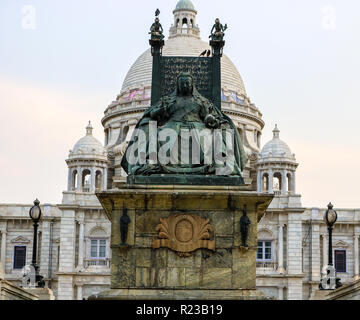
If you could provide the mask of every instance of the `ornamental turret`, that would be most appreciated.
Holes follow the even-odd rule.
[[[280,131],[276,125],[273,131],[273,139],[266,144],[260,152],[256,166],[257,170],[257,188],[258,192],[264,192],[275,193],[275,195],[295,195],[296,191],[296,184],[295,180],[296,176],[296,170],[298,166],[295,156],[291,151],[288,145],[280,139]]]
[[[173,11],[174,17],[174,22],[170,29],[169,39],[177,36],[190,36],[195,37],[200,39],[200,29],[196,23],[196,19],[197,13],[193,4],[190,0],[180,0],[177,4],[175,10]]]
[[[107,189],[107,167],[108,163],[106,150],[103,146],[92,134],[93,128],[90,121],[86,129],[86,135],[77,142],[72,150],[70,150],[68,159],[66,161],[68,168],[68,186],[67,191],[72,192],[93,193]]]

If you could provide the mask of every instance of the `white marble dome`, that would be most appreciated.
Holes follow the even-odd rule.
[[[78,141],[70,152],[69,157],[70,159],[88,157],[101,157],[101,158],[105,157],[106,153],[105,149],[101,143],[101,142],[96,139],[92,134],[93,127],[92,126],[90,122],[86,128],[86,136],[85,136]]]
[[[148,49],[137,59],[128,72],[124,81],[121,92],[125,92],[136,89],[148,86],[151,86],[152,76],[152,62],[151,49]],[[210,50],[211,48],[209,44],[195,37],[187,37],[184,36],[180,37],[171,37],[166,41],[163,50],[163,56],[198,56],[205,50]],[[222,77],[222,87],[237,93],[239,97],[246,97],[246,92],[244,84],[239,72],[230,59],[225,54],[222,59],[221,69]]]
[[[266,144],[265,145],[262,149],[259,156],[259,159],[266,159],[273,158],[274,160],[285,159],[293,161],[295,161],[295,156],[291,151],[291,150],[287,144],[279,138],[280,131],[276,125],[275,129],[273,131],[273,139]]]
[[[194,5],[191,0],[180,0],[177,4],[175,10],[175,11],[180,10],[189,10],[196,11]]]

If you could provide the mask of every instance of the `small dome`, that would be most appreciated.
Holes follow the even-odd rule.
[[[92,133],[93,128],[89,120],[89,124],[86,128],[86,136],[80,139],[75,145],[72,151],[70,151],[70,154],[69,159],[87,156],[97,156],[104,157],[105,155],[105,149],[103,146],[92,134]]]
[[[196,12],[195,8],[191,0],[180,0],[177,4],[175,10],[175,11],[182,10],[189,10],[194,11]]]
[[[280,131],[276,125],[275,129],[273,131],[273,135],[274,133],[273,139],[266,144],[261,151],[259,159],[270,158],[285,158],[290,160],[295,161],[295,156],[291,151],[288,145],[279,138],[279,135]]]

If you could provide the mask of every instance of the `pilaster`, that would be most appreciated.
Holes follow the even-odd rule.
[[[354,280],[356,281],[360,279],[359,274],[359,234],[355,234],[354,237]]]

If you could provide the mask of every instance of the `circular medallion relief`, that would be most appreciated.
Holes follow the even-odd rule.
[[[183,243],[189,242],[193,237],[193,227],[190,221],[184,219],[178,222],[175,228],[175,233],[177,240]]]

